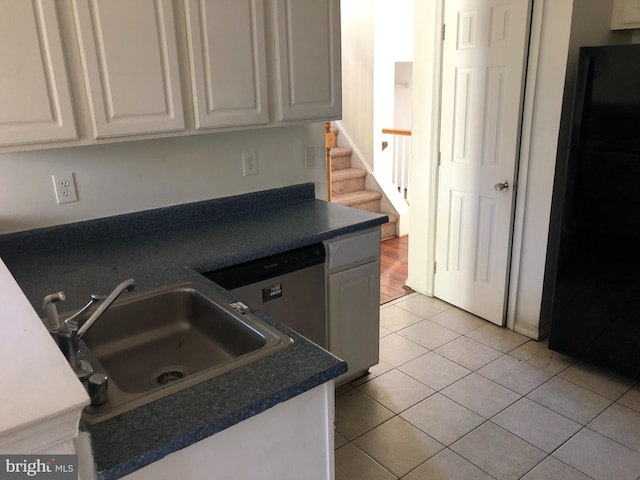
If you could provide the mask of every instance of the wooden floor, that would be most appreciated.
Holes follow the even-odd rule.
[[[380,305],[409,294],[414,291],[405,286],[408,268],[408,236],[404,236],[384,240],[381,244],[381,266],[380,289]]]

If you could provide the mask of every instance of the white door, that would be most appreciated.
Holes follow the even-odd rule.
[[[514,184],[519,147],[521,110],[530,16],[530,0],[444,0],[446,32],[443,49],[441,135],[436,242],[436,269],[434,285],[435,296],[499,325],[504,324],[508,272],[509,268],[514,197]]]

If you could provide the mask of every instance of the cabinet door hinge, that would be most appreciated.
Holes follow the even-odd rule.
[[[444,41],[445,39],[446,24],[442,24],[441,31],[441,40]]]
[[[437,271],[437,262],[434,262],[433,269],[433,274],[435,275]]]
[[[437,166],[439,167],[441,164],[441,152],[439,151],[437,155]]]

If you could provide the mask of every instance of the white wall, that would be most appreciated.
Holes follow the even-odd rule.
[[[317,161],[314,167],[306,167],[304,163],[304,149],[306,145],[316,145],[316,151],[324,151],[324,126],[320,123],[309,125],[260,129],[226,133],[221,133],[46,150],[0,154],[0,234],[155,208],[314,181],[318,198],[326,198],[326,184],[323,161]],[[60,205],[56,204],[51,174],[63,171],[75,172],[79,202]],[[243,177],[240,153],[245,150],[257,151],[258,175]]]
[[[374,81],[373,142],[373,170],[379,172],[379,163],[389,156],[382,153],[381,145],[383,140],[387,139],[382,133],[382,128],[394,128],[396,62],[412,62],[414,54],[414,0],[395,0],[391,9],[388,1],[382,0],[376,0],[374,16],[374,52],[373,75]]]
[[[412,126],[411,116],[412,110],[412,100],[413,74],[412,72],[413,62],[396,62],[395,67],[395,88],[394,105],[393,128],[400,129],[411,130]]]
[[[438,149],[439,99],[440,71],[440,59],[436,54],[440,39],[440,1],[419,1],[415,1],[414,20],[414,49],[413,72],[412,146],[410,170],[411,202],[410,214],[408,272],[407,285],[419,292],[429,295],[433,294],[434,237],[436,212],[436,206],[433,200],[436,189],[436,166],[431,160],[436,158]]]
[[[525,110],[523,126],[523,138],[518,176],[518,193],[516,199],[516,215],[512,254],[512,269],[509,288],[507,325],[514,330],[534,338],[539,337],[540,310],[554,172],[571,24],[573,0],[546,0],[534,2],[532,33],[532,44],[540,47],[529,60],[525,96]]]
[[[341,0],[342,65],[342,93],[343,103],[341,124],[366,161],[371,165],[373,161],[373,110],[374,106],[373,83],[373,41],[374,3],[370,0]]]
[[[414,0],[396,0],[390,9],[389,3],[381,0],[342,0],[341,5],[342,40],[343,108],[342,126],[371,170],[376,170],[375,163],[381,151],[382,128],[392,128],[394,114],[395,62],[411,62],[413,58],[413,18]]]

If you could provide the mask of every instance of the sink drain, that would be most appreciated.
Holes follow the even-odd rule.
[[[181,379],[189,375],[189,371],[187,367],[182,365],[173,365],[164,367],[156,371],[150,378],[150,383],[154,386],[163,386]]]

